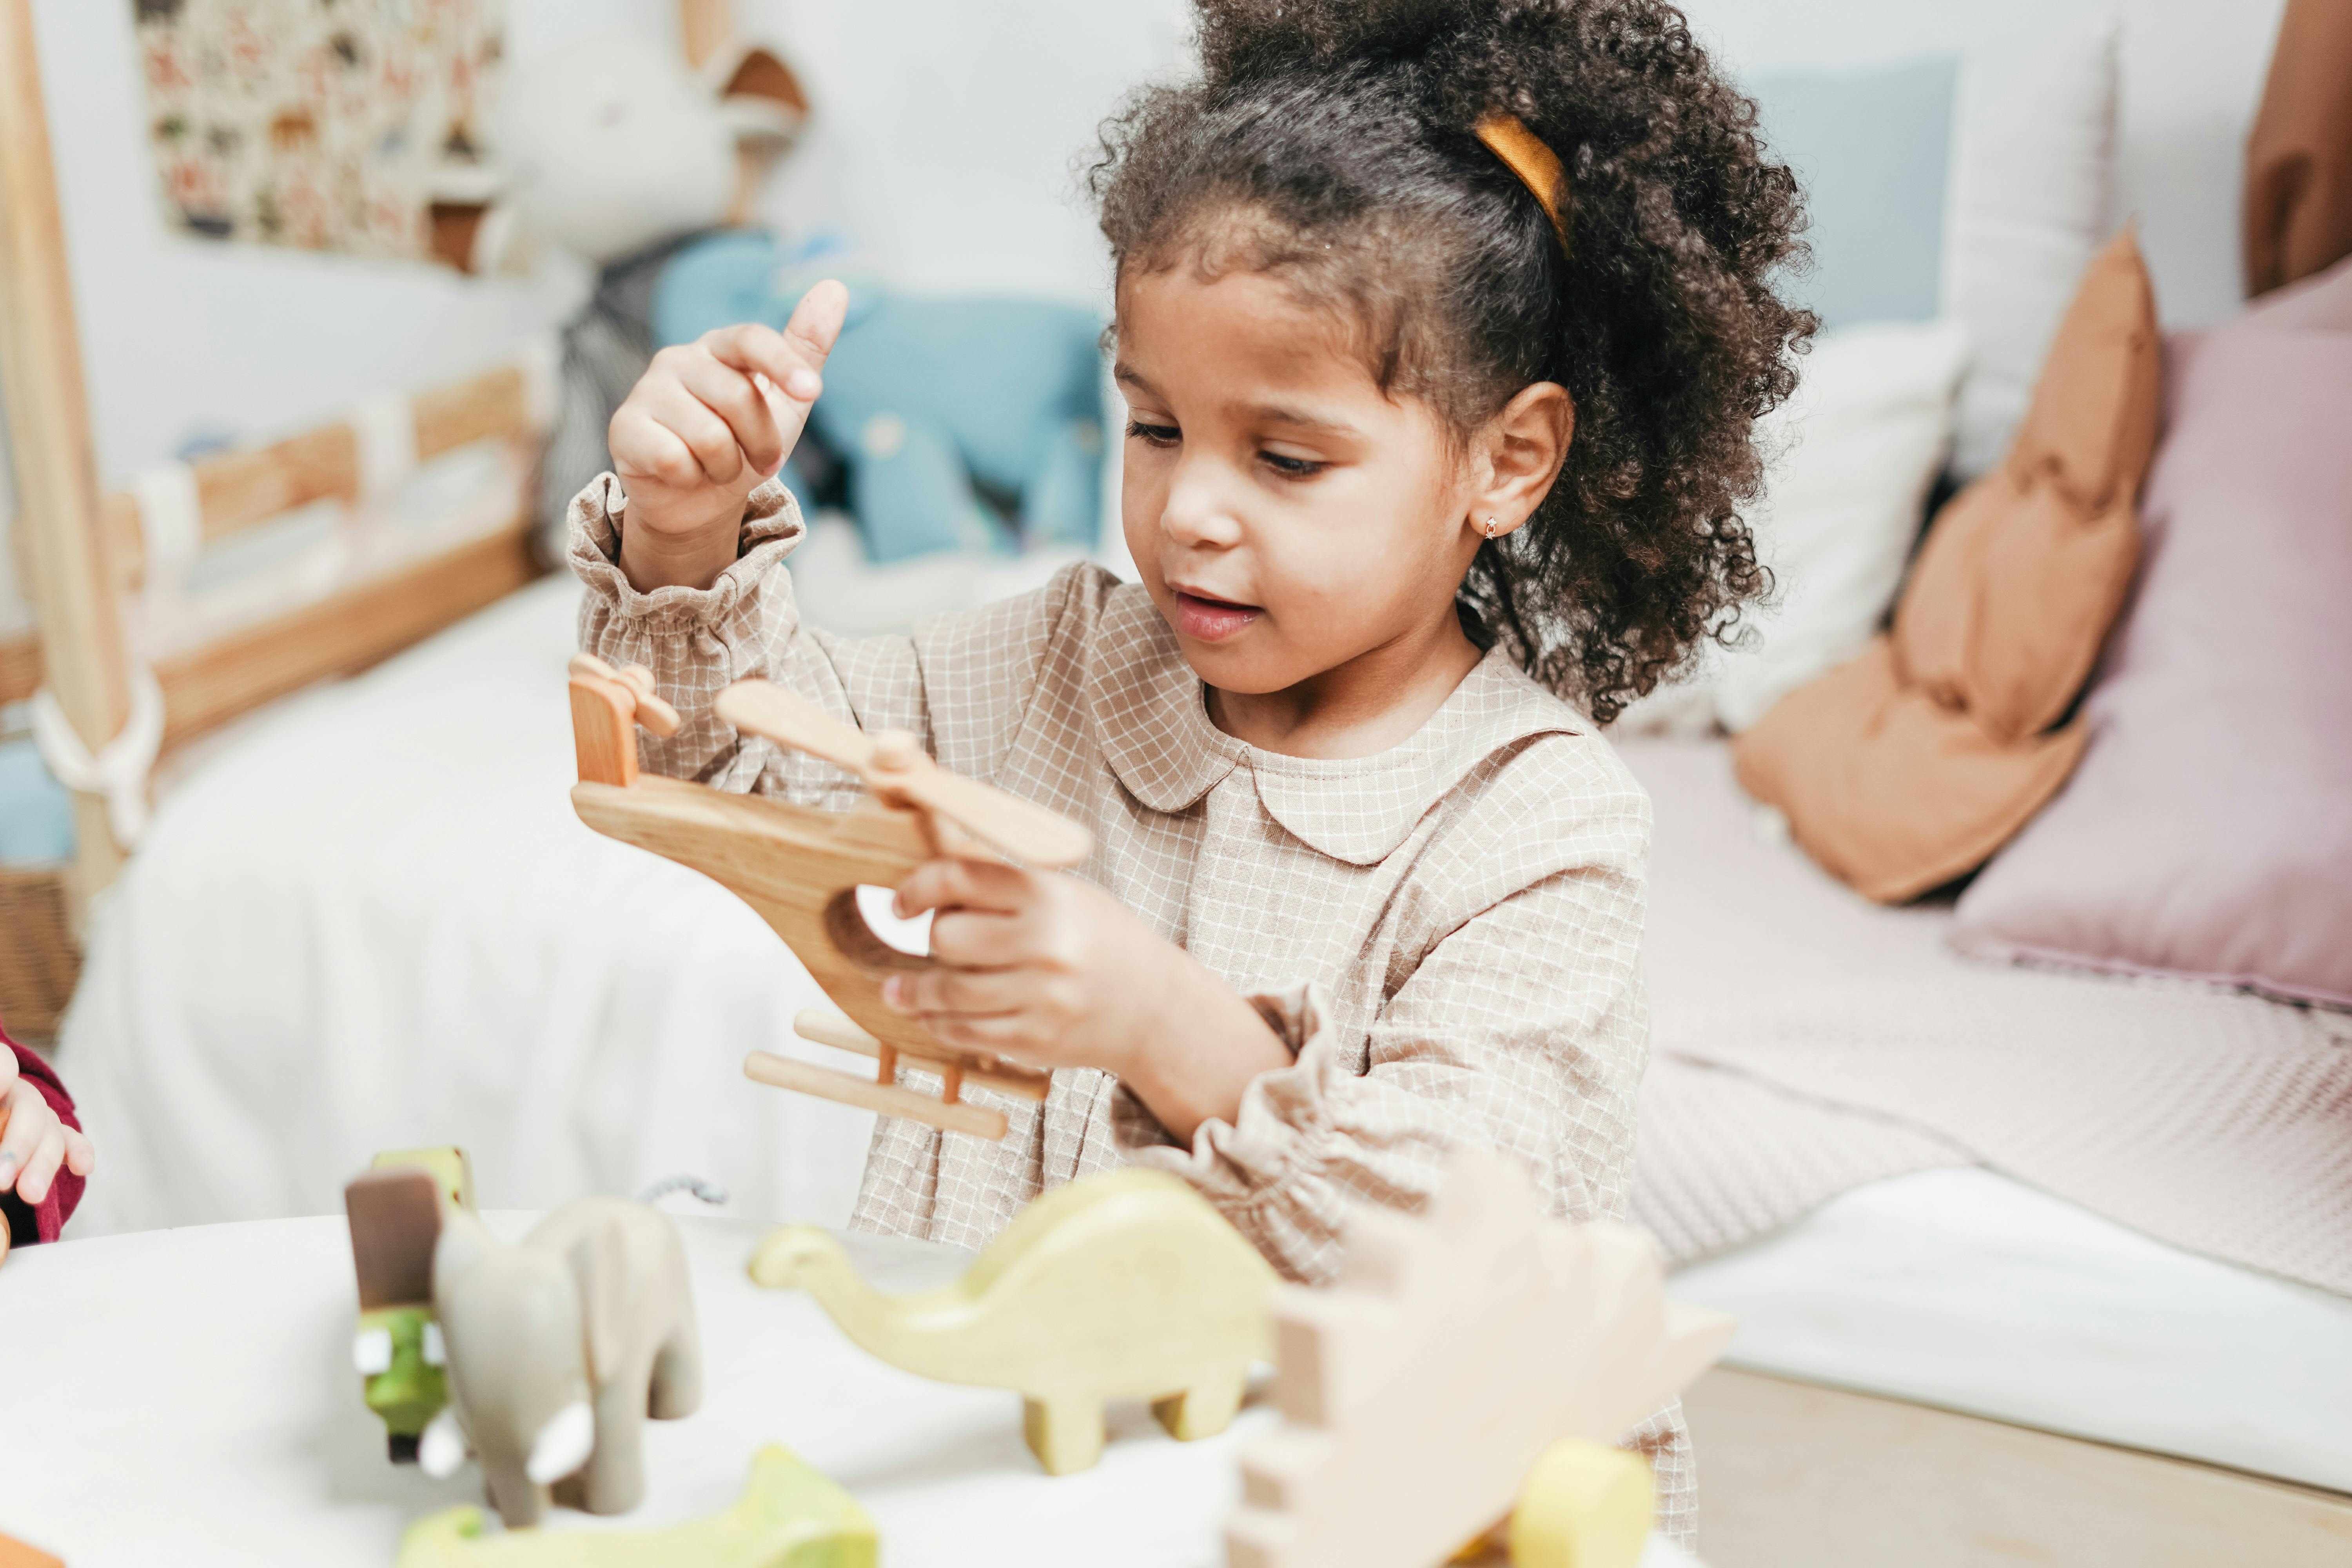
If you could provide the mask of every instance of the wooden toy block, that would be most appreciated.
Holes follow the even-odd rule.
[[[572,792],[576,812],[590,827],[701,871],[741,898],[779,934],[846,1018],[800,1024],[803,1037],[873,1057],[877,1068],[871,1080],[760,1051],[749,1055],[743,1070],[755,1080],[984,1138],[1003,1138],[1008,1124],[1003,1111],[963,1102],[967,1087],[1042,1101],[1051,1075],[992,1055],[950,1047],[881,1003],[880,984],[887,975],[927,969],[930,960],[891,948],[868,928],[856,900],[859,886],[896,886],[924,861],[944,855],[1012,859],[1044,869],[1076,865],[1092,851],[1091,834],[1058,815],[939,767],[903,732],[869,736],[789,692],[762,681],[739,681],[719,696],[717,714],[741,731],[813,753],[862,777],[872,798],[859,809],[841,814],[638,773],[625,710],[645,698],[626,670],[607,677],[575,659],[572,684],[581,782]],[[902,1058],[940,1076],[938,1098],[898,1083]]]
[[[353,1362],[366,1404],[385,1426],[388,1457],[395,1463],[414,1462],[422,1433],[447,1402],[443,1353],[432,1308],[434,1256],[452,1190],[471,1194],[461,1154],[453,1150],[379,1155],[372,1169],[345,1186],[345,1194],[360,1307],[353,1342]],[[440,1173],[415,1161],[420,1156],[455,1155]]]
[[[1024,1437],[1047,1473],[1084,1470],[1098,1460],[1105,1440],[1103,1405],[1111,1398],[1149,1398],[1159,1421],[1181,1441],[1223,1432],[1240,1405],[1251,1364],[1269,1354],[1274,1274],[1253,1247],[1184,1182],[1162,1173],[1130,1168],[1084,1178],[1050,1191],[1025,1208],[951,1286],[895,1298],[876,1292],[858,1277],[835,1237],[815,1226],[782,1226],[762,1240],[749,1267],[761,1286],[806,1289],[853,1341],[885,1362],[938,1381],[1012,1389],[1024,1399]]]
[[[1574,1225],[1546,1216],[1526,1171],[1499,1152],[1464,1149],[1454,1156],[1440,1191],[1421,1216],[1366,1207],[1349,1217],[1343,1278],[1327,1291],[1284,1287],[1276,1300],[1277,1400],[1285,1424],[1243,1455],[1244,1503],[1226,1528],[1228,1568],[1426,1568],[1504,1520],[1542,1455],[1563,1438],[1609,1445],[1653,1414],[1718,1355],[1734,1328],[1727,1316],[1666,1303],[1657,1252],[1642,1233],[1614,1223]],[[1549,1511],[1530,1525],[1530,1551],[1559,1537],[1557,1499],[1578,1496],[1552,1470],[1542,1493]],[[1601,1488],[1601,1507],[1622,1507],[1622,1495]],[[1597,1526],[1580,1539],[1607,1539]]]
[[[439,1147],[380,1152],[368,1172],[347,1185],[345,1194],[361,1310],[353,1343],[353,1358],[367,1405],[385,1424],[389,1457],[398,1464],[415,1460],[421,1434],[447,1401],[440,1333],[432,1310],[433,1261],[446,1213],[473,1210],[475,1201],[470,1163],[459,1147]]]
[[[629,692],[616,682],[576,675],[568,682],[575,740],[575,759],[580,778],[626,789],[637,780],[637,752],[633,727],[634,701]]]
[[[404,1166],[422,1168],[431,1173],[445,1198],[457,1207],[471,1210],[477,1206],[470,1162],[464,1150],[455,1145],[378,1152],[371,1162],[371,1171],[381,1171]]]
[[[876,1568],[879,1542],[873,1521],[845,1490],[781,1446],[770,1445],[755,1455],[744,1495],[721,1513],[667,1529],[602,1532],[515,1531],[488,1536],[483,1510],[467,1506],[430,1516],[409,1527],[394,1568]]]
[[[397,1164],[373,1169],[346,1185],[345,1195],[362,1310],[394,1306],[429,1303],[432,1296],[432,1258],[440,1233],[444,1203],[442,1190],[432,1173],[419,1166]]]
[[[794,1016],[793,1031],[803,1039],[879,1059],[885,1047],[847,1017],[808,1008]],[[1002,1062],[995,1067],[971,1066],[962,1073],[961,1083],[989,1089],[1010,1096],[1042,1102],[1050,1091],[1050,1074]],[[951,1105],[957,1099],[953,1084],[943,1098]]]
[[[674,708],[656,695],[653,675],[641,665],[616,670],[590,654],[578,653],[570,660],[570,696],[575,735],[575,759],[581,778],[625,788],[636,782],[638,769],[635,727],[640,724],[660,736],[675,735],[682,721]]]
[[[1003,1112],[982,1106],[933,1098],[896,1084],[875,1082],[768,1052],[749,1052],[742,1067],[746,1076],[760,1083],[853,1105],[886,1115],[903,1117],[993,1141],[1003,1138],[1010,1125]]]

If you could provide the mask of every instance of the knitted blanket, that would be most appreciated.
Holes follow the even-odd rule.
[[[1718,743],[1629,740],[1620,749],[1652,794],[1656,813],[1647,952],[1654,1020],[1631,1208],[1679,1264],[1751,1240],[1864,1182],[1933,1166],[1979,1163],[2173,1245],[2352,1296],[2352,1015],[2282,1004],[2207,985],[1983,964],[1945,947],[1948,908],[1876,908],[1818,871],[1793,847],[1761,831]]]

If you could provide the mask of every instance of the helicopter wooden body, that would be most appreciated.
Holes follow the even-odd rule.
[[[816,732],[809,750],[847,765],[878,769],[884,786],[856,810],[835,813],[652,775],[638,776],[635,726],[673,733],[677,721],[640,668],[615,672],[584,654],[573,661],[571,693],[581,780],[571,794],[577,815],[594,830],[698,870],[734,892],[776,931],[845,1017],[803,1013],[794,1024],[803,1037],[875,1058],[877,1074],[872,1080],[766,1052],[750,1053],[744,1072],[758,1081],[986,1138],[1003,1138],[1008,1126],[1003,1111],[962,1100],[967,1086],[1042,1101],[1051,1084],[1047,1072],[941,1044],[918,1020],[895,1013],[881,1002],[881,984],[889,974],[927,969],[931,960],[891,947],[871,931],[856,905],[859,886],[895,886],[920,864],[943,853],[993,858],[989,848],[910,795],[943,782],[978,812],[995,808],[970,797],[981,790],[1012,809],[1005,821],[964,822],[962,827],[1030,838],[1046,853],[1031,863],[1066,864],[1083,857],[1091,841],[1076,825],[905,754],[889,738],[869,739],[762,682],[741,682],[721,696],[720,713],[740,727],[793,745],[804,738],[799,726],[821,722],[842,733]],[[936,1072],[943,1081],[939,1098],[898,1084],[902,1059]]]

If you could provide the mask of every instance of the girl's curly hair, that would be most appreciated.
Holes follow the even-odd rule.
[[[1505,642],[1532,676],[1607,721],[1686,664],[1702,639],[1724,637],[1769,581],[1739,509],[1759,488],[1754,421],[1794,389],[1793,364],[1816,322],[1774,292],[1773,279],[1801,260],[1802,206],[1795,178],[1759,141],[1755,106],[1719,76],[1678,10],[1661,0],[1198,0],[1201,79],[1144,90],[1106,125],[1089,183],[1120,270],[1192,265],[1280,272],[1310,298],[1347,308],[1381,387],[1427,399],[1459,436],[1474,431],[1526,385],[1549,379],[1568,388],[1577,411],[1573,438],[1551,492],[1526,527],[1481,547],[1458,594],[1464,626],[1483,647]],[[1513,112],[1561,158],[1565,249],[1528,189],[1473,133],[1492,110]]]

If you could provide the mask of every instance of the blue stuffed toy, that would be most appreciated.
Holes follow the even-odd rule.
[[[1010,518],[1023,545],[1053,544],[1091,551],[1100,528],[1102,445],[1100,319],[1083,310],[1036,300],[905,297],[852,275],[850,308],[841,337],[824,371],[825,387],[810,422],[824,448],[847,468],[847,503],[862,530],[869,557],[879,563],[950,549],[1005,552],[1015,547],[1001,520]],[[826,244],[792,246],[759,231],[729,231],[699,239],[669,258],[654,288],[652,323],[656,344],[686,342],[718,326],[755,320],[781,329],[804,289],[845,258]],[[805,503],[812,498],[806,468],[796,458],[782,477]]]

